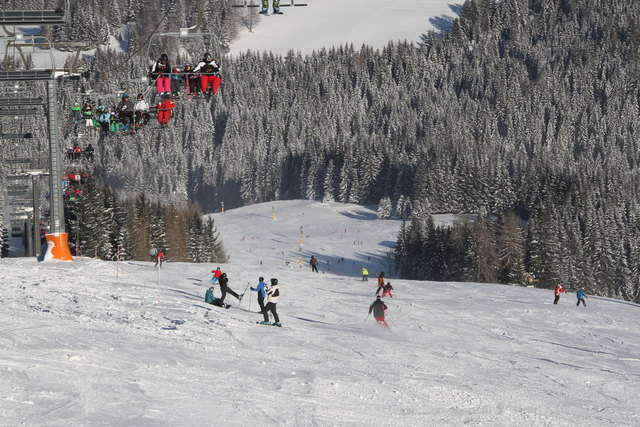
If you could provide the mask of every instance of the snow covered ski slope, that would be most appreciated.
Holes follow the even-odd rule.
[[[30,259],[0,259],[0,385],[0,425],[57,426],[127,425],[132,426],[286,425],[411,426],[440,425],[543,426],[639,426],[637,397],[640,393],[640,306],[619,301],[590,297],[586,307],[575,307],[575,293],[562,295],[559,305],[553,305],[553,291],[486,284],[400,281],[387,271],[396,298],[386,300],[392,334],[376,325],[366,312],[374,299],[375,275],[383,267],[400,222],[377,220],[373,210],[360,206],[293,201],[256,205],[213,215],[231,258],[220,267],[230,276],[229,287],[240,293],[260,276],[279,279],[281,295],[277,308],[283,327],[261,328],[255,295],[248,292],[241,302],[228,295],[229,310],[205,304],[203,300],[213,265],[172,263],[170,258],[159,271],[149,261],[116,263],[85,259],[67,263],[38,263]],[[296,261],[302,225],[304,265],[284,266],[287,259]],[[320,273],[312,273],[307,263],[310,253],[320,259]],[[359,270],[363,264],[369,268],[370,280],[362,283]]]
[[[276,54],[286,55],[289,50],[306,54],[322,48],[329,48],[352,43],[357,50],[363,43],[380,50],[390,41],[408,41],[419,42],[422,36],[431,30],[448,30],[452,22],[460,12],[463,2],[453,2],[436,0],[305,0],[306,7],[282,7],[283,15],[259,17],[257,21],[245,18],[245,26],[238,40],[234,41],[230,47],[232,53],[244,52],[248,50],[272,52]],[[280,4],[290,4],[288,0],[283,0]],[[237,4],[244,4],[239,0]]]

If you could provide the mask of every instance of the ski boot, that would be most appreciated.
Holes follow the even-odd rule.
[[[276,322],[272,324],[273,326],[282,327],[281,323],[280,322]]]
[[[265,322],[264,320],[263,322],[259,322],[259,324],[264,325],[271,325],[271,323],[267,321]]]

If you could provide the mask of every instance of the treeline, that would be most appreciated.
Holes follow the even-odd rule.
[[[66,229],[69,233],[70,247],[75,255],[93,256],[106,260],[114,260],[119,256],[121,260],[149,260],[151,250],[159,251],[163,250],[170,261],[195,262],[224,262],[227,258],[212,218],[203,221],[202,211],[194,203],[185,208],[179,205],[171,204],[151,203],[145,198],[144,193],[133,199],[122,199],[109,187],[97,184],[91,177],[83,187],[82,196],[66,201],[65,206]]]

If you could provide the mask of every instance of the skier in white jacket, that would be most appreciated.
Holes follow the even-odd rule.
[[[273,278],[270,280],[271,286],[266,291],[268,297],[268,301],[263,310],[262,313],[264,317],[262,324],[269,324],[269,311],[273,315],[274,321],[273,326],[281,326],[277,312],[276,307],[280,293],[279,291],[278,280],[277,278]]]

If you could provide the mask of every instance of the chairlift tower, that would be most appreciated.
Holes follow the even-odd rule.
[[[44,37],[38,36],[41,46],[48,47],[51,64],[51,68],[39,69],[18,69],[6,71],[0,71],[0,82],[42,82],[47,84],[47,95],[46,104],[49,141],[50,199],[50,232],[47,236],[48,247],[45,259],[72,260],[67,241],[67,234],[64,229],[64,217],[61,182],[62,171],[61,164],[61,152],[59,138],[59,126],[57,116],[57,95],[55,71],[55,60],[51,43]],[[62,24],[66,22],[69,9],[69,1],[65,0],[65,9],[33,11],[13,10],[0,11],[0,26],[15,25],[47,25]],[[23,36],[8,32],[8,36],[2,37],[11,42],[16,42],[23,39]],[[25,106],[15,99],[4,99],[1,103],[5,105],[16,104],[20,107]],[[32,98],[28,103],[35,102]]]

